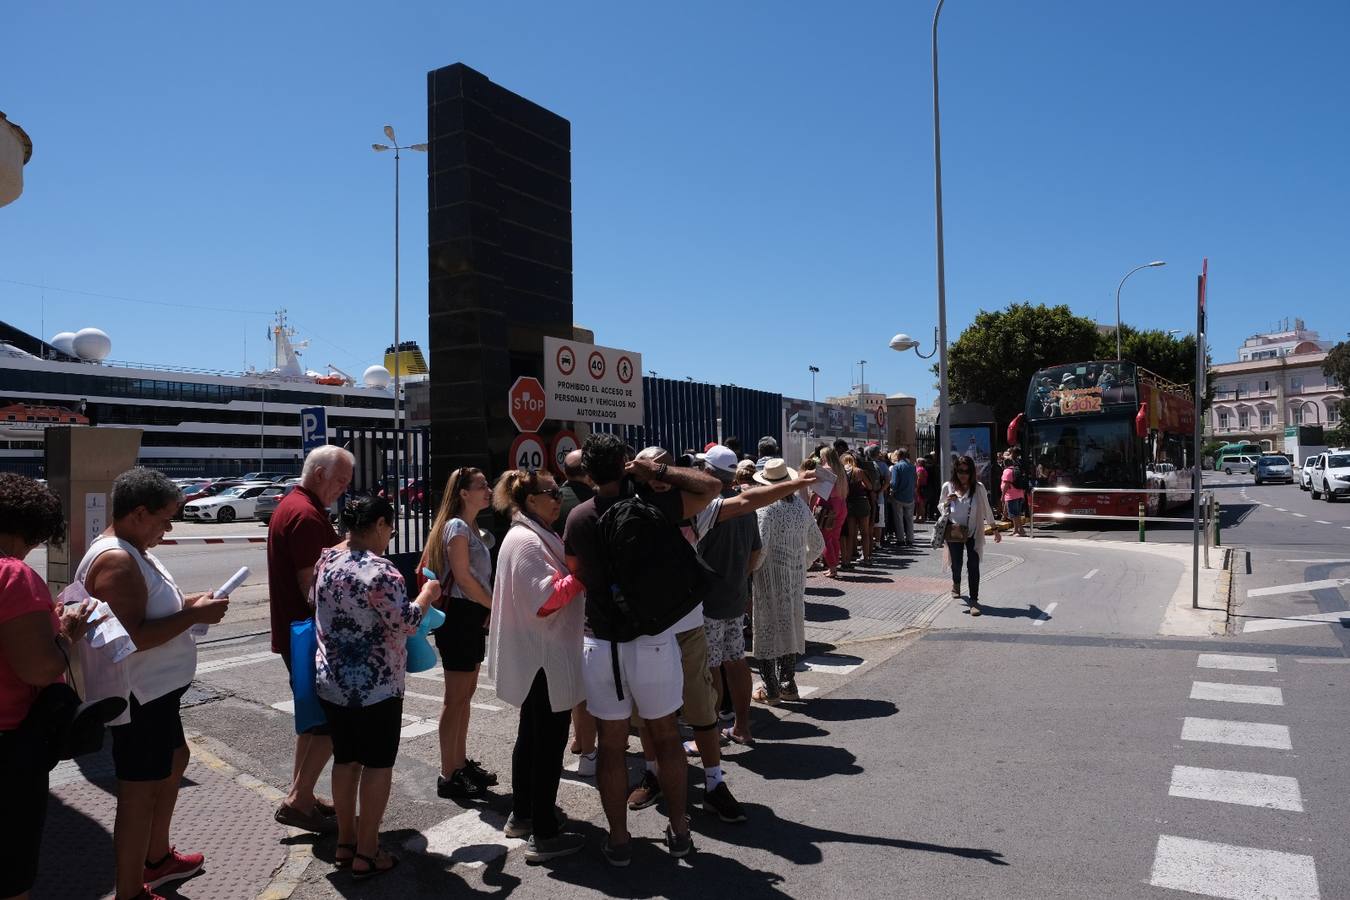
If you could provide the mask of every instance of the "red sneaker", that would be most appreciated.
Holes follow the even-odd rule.
[[[131,900],[168,900],[153,890],[146,884],[140,893]]]
[[[203,869],[204,857],[201,853],[184,854],[179,853],[172,846],[169,853],[161,860],[153,866],[147,863],[143,876],[148,891],[172,881],[182,880],[194,876]]]

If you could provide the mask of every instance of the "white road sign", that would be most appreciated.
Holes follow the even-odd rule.
[[[545,385],[548,419],[630,425],[643,425],[644,414],[641,353],[546,337],[544,341]]]

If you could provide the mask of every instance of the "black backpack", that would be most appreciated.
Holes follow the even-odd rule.
[[[1029,489],[1029,484],[1028,479],[1022,466],[1017,460],[1012,463],[1014,470],[1013,484],[1016,489],[1025,491]]]
[[[609,604],[600,599],[602,605],[612,605],[611,633],[597,636],[615,642],[630,641],[642,635],[658,635],[673,626],[700,602],[714,575],[680,531],[658,507],[638,495],[620,500],[606,510],[597,523],[597,546],[611,586]]]

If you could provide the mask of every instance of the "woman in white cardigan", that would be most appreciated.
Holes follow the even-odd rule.
[[[513,522],[500,548],[493,594],[488,664],[498,697],[520,709],[518,733],[512,756],[512,812],[504,828],[507,837],[528,838],[526,860],[538,862],[578,852],[585,844],[583,835],[561,832],[564,822],[555,807],[572,710],[584,697],[581,669],[585,604],[577,601],[583,589],[566,565],[564,546],[551,527],[561,513],[559,490],[548,472],[509,470],[500,477],[494,489],[493,506]]]
[[[974,616],[981,615],[979,598],[980,561],[984,551],[986,526],[994,526],[994,518],[985,486],[977,480],[974,460],[969,456],[962,456],[955,463],[951,481],[943,485],[939,505],[943,514],[949,517],[950,523],[946,537],[946,551],[953,578],[952,598],[961,598],[961,573],[963,558],[967,561],[970,605],[965,611]],[[1001,533],[994,527],[994,542],[1001,542]]]

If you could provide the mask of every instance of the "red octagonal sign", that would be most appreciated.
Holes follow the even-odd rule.
[[[520,377],[514,383],[509,391],[508,412],[510,418],[520,432],[537,432],[546,418],[546,405],[544,388],[538,380],[532,377]]]

